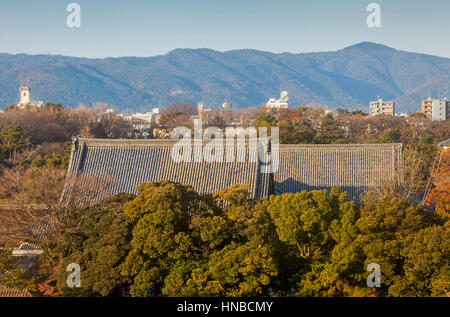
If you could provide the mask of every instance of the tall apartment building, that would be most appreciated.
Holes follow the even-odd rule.
[[[370,107],[369,114],[370,116],[381,115],[390,115],[394,116],[395,112],[395,103],[392,101],[387,102],[382,100],[380,97],[377,101],[374,101],[370,102]]]
[[[421,112],[425,114],[426,117],[435,121],[444,121],[450,119],[450,100],[444,99],[432,99],[430,98],[421,102]]]

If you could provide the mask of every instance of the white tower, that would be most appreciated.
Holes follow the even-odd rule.
[[[20,100],[19,104],[22,105],[26,105],[30,103],[30,95],[31,89],[28,87],[21,87],[20,90]]]

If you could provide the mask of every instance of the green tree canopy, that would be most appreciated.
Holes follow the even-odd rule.
[[[32,268],[28,268],[16,258],[12,256],[12,248],[6,245],[1,244],[0,247],[0,287],[5,287],[15,289],[19,289],[34,290],[37,279],[36,272],[32,266]]]
[[[342,143],[345,139],[345,134],[340,124],[333,116],[333,114],[329,113],[323,118],[318,130],[314,138],[314,143],[319,144],[329,144],[339,142],[337,143]]]
[[[425,210],[411,202],[405,201],[389,193],[377,197],[375,192],[368,192],[358,204],[349,200],[348,194],[337,188],[332,188],[329,193],[324,190],[272,196],[267,199],[253,200],[245,185],[234,185],[211,196],[198,194],[191,187],[166,181],[138,185],[138,195],[117,195],[98,205],[82,209],[67,215],[80,220],[74,229],[68,231],[49,249],[53,254],[53,258],[62,257],[58,273],[58,289],[65,296],[96,295],[106,296],[126,291],[135,296],[259,296],[264,295],[287,296],[443,296],[449,295],[449,221]],[[73,262],[82,266],[82,289],[65,288],[65,266]],[[369,272],[365,268],[372,263],[377,263],[381,269],[381,288],[369,288],[366,283]]]
[[[123,205],[135,197],[125,193],[110,197],[100,204],[82,209],[73,214],[68,214],[68,217],[76,217],[76,230],[67,231],[50,254],[57,257],[62,255],[62,264],[57,274],[58,287],[62,294],[68,296],[85,295],[91,293],[97,293],[103,296],[111,295],[118,292],[124,284],[128,284],[129,280],[126,276],[122,276],[119,266],[124,260],[130,249],[131,227],[123,212]],[[80,265],[82,273],[81,289],[71,289],[66,286],[67,273],[66,268],[69,263],[76,263]]]
[[[266,127],[268,135],[270,135],[271,131],[271,127],[275,127],[277,125],[278,121],[276,117],[270,114],[261,114],[256,120],[254,124],[254,127],[257,129]]]
[[[381,135],[381,136],[378,140],[379,143],[400,143],[401,135],[400,131],[397,129],[392,129]]]
[[[7,125],[0,130],[0,146],[9,153],[9,159],[15,160],[17,152],[21,152],[25,149],[27,144],[29,141],[29,137],[25,134],[24,134],[23,130],[20,126],[16,125]]]
[[[307,123],[302,120],[284,120],[278,123],[278,127],[280,128],[280,142],[283,144],[312,144],[315,134],[315,130]]]
[[[124,209],[129,221],[135,224],[132,232],[131,249],[122,267],[122,274],[134,277],[130,292],[134,296],[145,296],[161,294],[170,296],[205,295],[247,296],[261,294],[264,288],[277,273],[271,249],[262,245],[263,241],[253,238],[252,233],[260,234],[257,220],[250,220],[252,211],[246,213],[248,217],[239,217],[235,211],[250,207],[251,201],[243,188],[237,187],[222,192],[214,197],[217,202],[228,202],[228,207],[221,209],[208,197],[197,194],[189,187],[164,181],[143,184],[138,187],[139,195],[132,201],[126,204]]]

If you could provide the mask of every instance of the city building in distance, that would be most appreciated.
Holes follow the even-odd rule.
[[[266,103],[266,107],[269,108],[279,108],[277,109],[284,108],[288,108],[289,97],[287,91],[281,91],[280,94],[280,98],[278,99],[272,98]]]
[[[441,99],[433,99],[429,98],[426,100],[422,101],[421,106],[421,112],[425,114],[426,117],[435,121],[444,121],[449,119],[450,115],[450,100],[447,100],[447,98]]]
[[[26,87],[20,87],[20,100],[18,104],[17,103],[17,107],[24,109],[25,108],[42,108],[44,102],[40,101],[33,101],[30,99],[31,89],[32,88]]]
[[[370,102],[369,116],[384,115],[390,115],[394,116],[395,114],[395,103],[392,101],[387,102],[382,100],[380,97],[377,101],[374,101]]]
[[[152,111],[144,113],[131,113],[133,114],[116,113],[115,109],[110,108],[103,112],[103,116],[104,115],[116,114],[119,118],[120,117],[129,122],[130,122],[134,129],[140,132],[144,136],[146,137],[150,136],[150,129],[155,125],[159,125],[159,120],[161,116],[159,112],[159,108],[153,108]]]
[[[159,114],[159,108],[153,108],[151,112],[141,113],[126,114],[120,113],[117,115],[133,123],[134,124],[145,124],[151,126],[152,123],[155,123],[155,121]],[[107,113],[115,112],[112,109],[107,109]]]
[[[222,119],[224,124],[228,125],[232,124],[232,107],[231,103],[225,102],[222,105],[222,109],[205,108],[203,101],[202,101],[197,104],[197,115],[190,116],[193,119],[199,119],[206,123],[210,122],[214,122],[215,119]]]

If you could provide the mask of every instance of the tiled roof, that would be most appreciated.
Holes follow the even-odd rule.
[[[11,297],[33,297],[29,291],[25,290],[12,289],[8,288],[0,287],[0,298]]]
[[[94,200],[99,201],[108,195],[119,193],[136,193],[135,187],[144,182],[150,182],[164,180],[190,185],[198,192],[212,194],[235,184],[247,184],[254,198],[260,198],[268,195],[270,177],[265,177],[259,173],[260,164],[257,159],[251,160],[247,158],[253,153],[257,153],[257,148],[247,143],[244,149],[246,157],[245,162],[240,163],[232,162],[175,162],[172,158],[172,148],[176,141],[172,140],[115,140],[79,139],[74,141],[69,167],[69,175],[76,175],[76,188],[81,188],[92,181],[103,180],[104,184],[97,186],[102,192]],[[62,198],[67,200],[70,190],[67,186]]]
[[[43,253],[43,249],[38,246],[34,244],[28,243],[27,244],[26,242],[19,245],[21,246],[14,248],[12,252],[13,256],[30,256],[39,255]]]
[[[348,193],[351,199],[357,199],[364,190],[379,186],[381,180],[390,180],[397,179],[401,176],[402,144],[366,144],[364,145],[280,145],[280,163],[278,171],[274,175],[275,194],[280,194],[288,192],[298,192],[304,190],[329,189],[334,186],[339,186]]]
[[[265,174],[260,172],[264,165],[258,160],[249,161],[248,156],[253,148],[248,141],[245,148],[247,158],[244,163],[208,162],[176,163],[171,156],[171,150],[176,141],[172,140],[119,140],[75,139],[73,145],[69,168],[69,175],[76,175],[76,188],[82,188],[92,181],[97,185],[101,180],[105,184],[97,186],[98,196],[91,200],[99,201],[109,195],[119,193],[136,193],[136,186],[144,182],[166,180],[190,185],[200,193],[215,193],[234,184],[247,184],[254,198],[261,198],[273,194],[319,189],[329,189],[333,186],[338,186],[347,191],[352,199],[358,199],[359,194],[368,188],[379,186],[381,179],[389,180],[399,177],[401,170],[402,144],[338,145],[279,145],[279,169],[273,174]],[[67,199],[70,195],[70,186],[66,186],[62,199]]]

